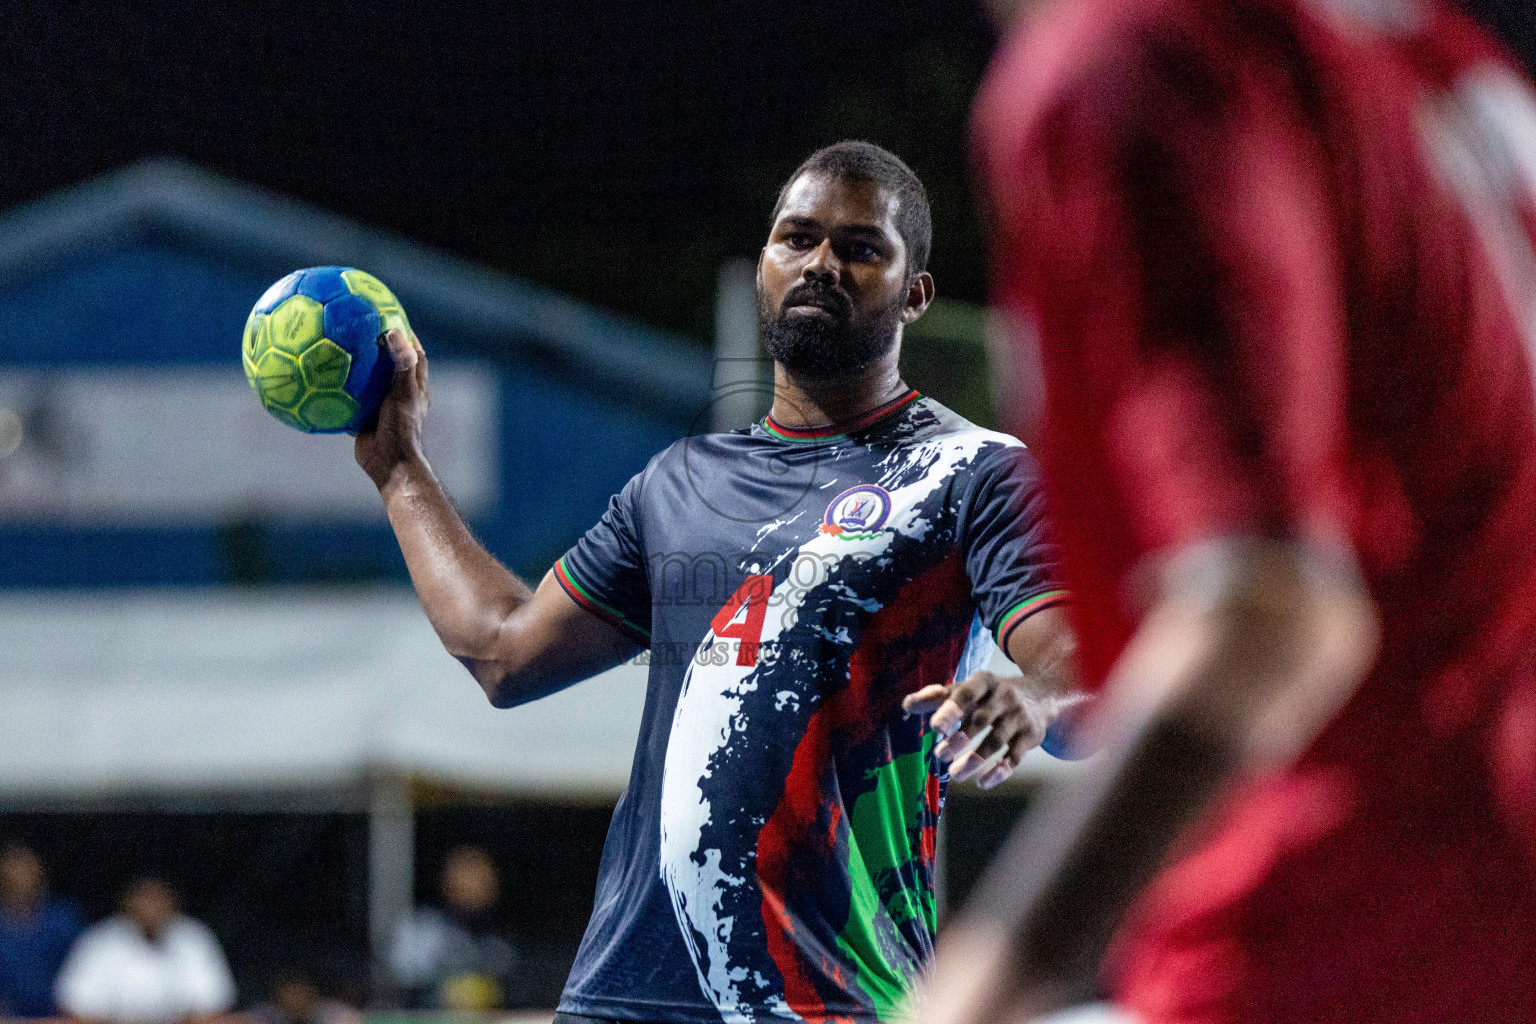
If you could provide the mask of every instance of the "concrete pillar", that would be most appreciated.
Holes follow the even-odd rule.
[[[374,955],[376,988],[388,991],[387,957],[397,923],[413,909],[415,834],[409,780],[399,776],[380,776],[373,781],[369,795],[369,821],[368,878],[369,892],[368,919],[371,944]]]
[[[771,363],[761,356],[757,335],[755,264],[745,259],[731,259],[722,264],[718,273],[715,318],[714,398],[709,419],[710,429],[717,432],[747,427],[766,412],[770,404],[772,383]]]

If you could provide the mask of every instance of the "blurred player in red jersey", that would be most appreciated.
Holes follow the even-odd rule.
[[[1437,3],[1405,0],[1058,0],[1011,36],[976,106],[977,149],[993,215],[995,301],[1038,332],[1046,384],[1041,455],[1062,534],[1085,679],[1102,687],[1098,763],[1044,799],[940,950],[926,1024],[1012,1022],[1104,990],[1147,1022],[1536,1022],[1536,396],[1536,99],[1493,42],[1468,20]]]

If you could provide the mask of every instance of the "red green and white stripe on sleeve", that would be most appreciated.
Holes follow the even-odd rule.
[[[1010,632],[1032,614],[1045,608],[1065,602],[1069,595],[1065,589],[1057,589],[1038,594],[1020,601],[1005,613],[995,632],[998,645],[1006,654],[1006,645]]]
[[[630,639],[643,646],[649,646],[651,637],[649,631],[631,621],[616,609],[594,597],[590,591],[571,574],[563,556],[554,565],[553,570],[556,580],[573,599],[586,610],[609,623]]]

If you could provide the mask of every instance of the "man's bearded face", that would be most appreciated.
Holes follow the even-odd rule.
[[[839,288],[805,280],[790,289],[777,310],[770,308],[759,288],[757,306],[760,336],[768,353],[794,375],[810,380],[828,380],[854,376],[888,354],[896,341],[905,304],[904,293],[889,305],[857,317],[852,302]],[[795,308],[816,305],[822,312],[808,312]]]

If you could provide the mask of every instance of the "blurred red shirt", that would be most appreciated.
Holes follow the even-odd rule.
[[[1154,1022],[1536,1022],[1536,397],[1528,349],[1536,340],[1536,101],[1490,39],[1466,19],[1434,4],[1364,0],[1061,0],[1007,41],[978,100],[975,125],[994,229],[994,301],[1038,332],[1047,400],[1040,452],[1063,538],[1087,678],[1100,682],[1137,624],[1133,571],[1148,556],[1220,536],[1276,536],[1352,546],[1384,625],[1379,661],[1354,698],[1292,771],[1244,785],[1142,899],[1119,936],[1105,979],[1120,1000]]]

